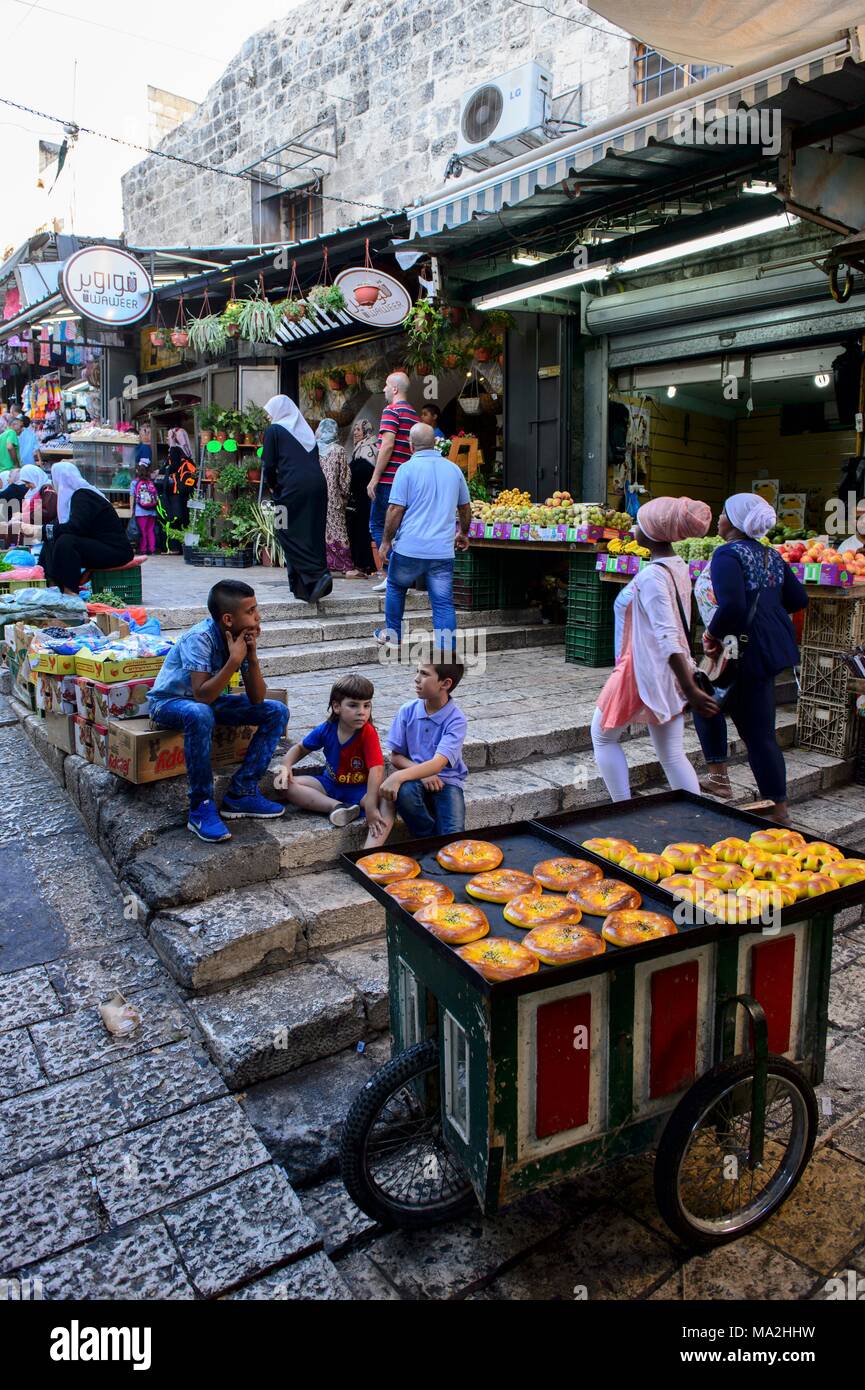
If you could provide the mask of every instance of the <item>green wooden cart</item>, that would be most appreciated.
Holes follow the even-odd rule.
[[[344,865],[386,908],[394,1056],[361,1090],[347,1116],[342,1139],[342,1177],[354,1201],[377,1221],[418,1227],[451,1218],[478,1204],[486,1215],[527,1193],[600,1165],[655,1149],[655,1190],[660,1211],[673,1230],[689,1244],[710,1246],[736,1238],[762,1223],[794,1189],[810,1157],[818,1123],[813,1087],[823,1079],[833,924],[837,911],[865,899],[865,882],[799,901],[771,921],[731,926],[712,921],[659,888],[616,867],[611,874],[639,888],[645,909],[675,917],[677,934],[561,967],[541,966],[538,973],[491,985],[356,867],[357,855],[346,855]],[[541,859],[571,853],[589,837],[612,834],[655,852],[677,839],[709,843],[733,834],[743,838],[772,823],[687,792],[666,792],[621,803],[478,832],[504,849],[505,865],[530,871]],[[398,850],[419,860],[424,877],[444,879],[463,902],[465,877],[441,870],[434,855],[453,835],[400,844]],[[492,934],[522,938],[496,905],[484,902]],[[580,857],[610,864],[579,848]]]

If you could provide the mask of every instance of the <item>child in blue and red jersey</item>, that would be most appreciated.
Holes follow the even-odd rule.
[[[342,827],[364,814],[369,827],[367,846],[379,846],[384,843],[393,822],[393,813],[384,814],[379,808],[379,791],[384,775],[384,760],[378,736],[371,720],[374,686],[366,677],[351,673],[337,680],[330,692],[328,717],[288,751],[275,782],[277,789],[285,791],[288,801],[299,808],[328,816],[333,826]],[[318,774],[294,775],[293,768],[309,751],[324,750],[325,770]]]

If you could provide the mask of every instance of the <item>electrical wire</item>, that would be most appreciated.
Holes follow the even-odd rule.
[[[5,97],[0,97],[0,103],[62,127],[67,134],[86,134],[197,170],[228,177],[245,182],[260,182],[254,174],[233,171],[153,148],[60,118]],[[395,207],[318,192],[317,196],[325,200],[370,209],[387,214],[398,215],[403,211]]]

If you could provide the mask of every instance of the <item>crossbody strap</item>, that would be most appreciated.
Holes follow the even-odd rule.
[[[688,650],[690,653],[691,641],[690,623],[686,616],[685,612],[674,576],[667,566],[661,561],[653,561],[666,571],[672,582],[674,595],[676,602],[684,633]]]

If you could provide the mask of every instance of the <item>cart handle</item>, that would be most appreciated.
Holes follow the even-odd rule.
[[[768,1029],[765,1011],[760,1003],[752,996],[744,994],[727,998],[719,1006],[719,1021],[718,1038],[723,1037],[723,1025],[728,1014],[734,1013],[739,1005],[749,1013],[753,1032],[754,1077],[749,1144],[749,1167],[753,1169],[762,1163],[764,1152],[768,1054]]]

